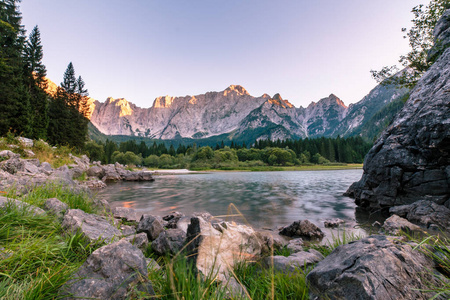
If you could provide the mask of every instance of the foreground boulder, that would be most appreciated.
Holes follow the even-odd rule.
[[[154,293],[151,282],[147,279],[147,262],[144,256],[140,250],[124,239],[115,243],[99,248],[90,255],[86,261],[74,275],[74,279],[70,281],[61,289],[60,294],[66,299],[127,299],[139,292],[144,292],[154,296]]]
[[[256,233],[251,227],[229,223],[214,224],[215,226],[199,217],[193,217],[187,231],[187,246],[188,256],[192,261],[199,272],[206,276],[210,274],[217,274],[217,278],[222,282],[226,282],[229,277],[229,272],[237,262],[242,261],[256,259],[261,253],[262,248],[260,239],[257,237]]]
[[[150,241],[154,241],[164,230],[164,228],[159,219],[154,216],[146,214],[145,214],[141,216],[141,218],[137,227],[137,232],[139,233],[143,232],[147,234],[148,238]]]
[[[73,234],[80,232],[90,242],[104,241],[109,242],[114,240],[121,236],[120,231],[109,223],[107,219],[103,217],[91,214],[86,213],[79,209],[69,209],[65,215],[63,220],[62,227]]]
[[[450,209],[442,205],[437,204],[426,200],[422,200],[414,203],[410,205],[406,205],[394,207],[390,209],[390,213],[392,213],[405,218],[410,221],[423,226],[427,228],[436,230],[440,229],[444,230],[450,228]]]
[[[326,299],[399,299],[430,299],[433,295],[425,292],[431,284],[438,284],[431,274],[435,264],[431,258],[412,248],[409,244],[392,242],[389,237],[374,235],[339,247],[317,265],[307,276],[310,287],[311,298]]]
[[[449,103],[450,77],[450,48],[447,48],[439,58],[422,77],[412,91],[410,97],[401,111],[397,114],[392,123],[382,134],[366,157],[364,164],[364,173],[360,181],[353,184],[347,191],[347,195],[354,197],[356,204],[368,210],[373,211],[400,205],[411,204],[418,199],[424,199],[450,207],[450,107]],[[439,22],[437,35],[443,32],[449,32],[450,22],[448,22],[449,10],[444,14],[448,20]]]
[[[173,255],[177,254],[182,248],[184,246],[186,239],[186,233],[179,229],[168,229],[161,233],[156,240],[153,241],[151,245],[153,250],[159,255],[169,255],[167,254]]]
[[[297,237],[309,239],[321,239],[326,235],[316,225],[312,223],[308,220],[302,220],[291,223],[291,225],[284,227],[280,230],[280,235],[284,235],[290,237]]]

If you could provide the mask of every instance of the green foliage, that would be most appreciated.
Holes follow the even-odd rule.
[[[141,155],[137,155],[130,151],[125,152],[127,153],[118,152],[120,151],[116,151],[112,154],[111,161],[112,163],[117,162],[126,165],[141,165],[143,161],[142,157]]]
[[[98,245],[89,245],[80,234],[70,235],[64,235],[59,222],[57,222],[51,214],[37,215],[26,208],[19,208],[12,204],[3,209],[0,215],[0,247],[4,248],[0,255],[7,254],[0,265],[0,299],[58,299],[58,292],[62,285],[69,280],[72,273],[77,270],[89,255],[95,250]],[[55,195],[50,192],[45,193],[32,191],[35,195],[23,200],[27,202],[29,200],[37,204],[42,201],[37,198]],[[58,194],[58,198],[65,200],[78,196],[67,190],[62,194]]]
[[[25,83],[25,77],[24,73],[25,65],[22,57],[25,41],[23,34],[24,30],[21,24],[21,15],[18,9],[18,0],[0,1],[0,110],[2,115],[0,119],[0,135],[2,136],[11,131],[21,135],[29,136],[31,131],[31,118],[30,97],[29,92]]]
[[[101,161],[103,160],[105,155],[104,146],[101,144],[97,144],[97,143],[93,141],[88,141],[90,142],[87,142],[84,148],[84,150],[92,162],[93,161]]]
[[[445,49],[439,45],[439,40],[435,46],[434,40],[433,31],[437,22],[446,9],[450,8],[450,0],[431,0],[427,6],[421,4],[413,8],[414,19],[412,20],[413,26],[408,30],[404,28],[401,30],[407,34],[403,37],[409,39],[409,44],[411,49],[409,53],[401,56],[399,61],[403,67],[407,67],[410,69],[397,76],[392,76],[400,70],[397,66],[384,67],[381,71],[371,71],[373,78],[379,82],[386,84],[394,84],[409,87],[413,87],[424,72],[428,70],[431,66]],[[429,50],[434,46],[440,48],[437,54],[432,57],[428,57]]]
[[[309,299],[309,291],[306,276],[309,270],[300,268],[293,272],[276,272],[273,268],[266,269],[257,263],[240,263],[235,267],[234,272],[237,278],[246,288],[252,300],[253,299],[305,299]]]
[[[50,119],[48,130],[48,139],[52,144],[67,145],[74,147],[80,150],[84,147],[87,138],[89,118],[87,118],[89,109],[88,106],[87,91],[84,87],[84,81],[79,77],[78,81],[75,77],[75,71],[72,63],[69,64],[64,74],[63,82],[50,103],[49,113]]]
[[[157,298],[162,299],[184,299],[188,300],[205,299],[224,299],[225,295],[223,287],[220,287],[215,280],[216,274],[207,274],[204,278],[195,272],[193,267],[185,256],[178,257],[178,256],[173,259],[164,258],[164,269],[163,267],[164,276],[160,271],[154,272],[150,272],[149,277],[152,282]]]

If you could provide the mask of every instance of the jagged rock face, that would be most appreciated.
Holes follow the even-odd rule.
[[[349,189],[347,193],[355,198],[359,206],[372,210],[406,204],[410,204],[418,200],[425,199],[450,207],[450,105],[450,47],[441,56],[419,81],[411,93],[410,98],[391,124],[377,141],[366,157],[364,165],[364,173],[360,181],[353,184]]]
[[[110,135],[136,135],[164,139],[172,139],[180,137],[203,138],[230,132],[237,129],[240,122],[254,109],[258,107],[266,100],[265,96],[257,98],[253,97],[241,86],[231,86],[222,92],[209,92],[203,95],[180,97],[160,97],[155,100],[152,107],[148,109],[142,109],[123,99],[114,99],[110,98],[103,104],[97,102],[90,121],[103,133]]]
[[[344,114],[344,118],[338,122],[333,123],[334,126],[330,129],[331,131],[330,136],[347,136],[358,135],[362,133],[361,130],[364,124],[369,121],[374,114],[380,111],[383,107],[396,100],[404,96],[409,90],[405,88],[400,89],[388,84],[387,86],[381,84],[377,86],[366,96],[360,101],[349,106]]]
[[[299,121],[296,109],[289,101],[283,100],[279,94],[275,94],[273,98],[268,98],[262,105],[255,109],[240,123],[239,128],[238,135],[252,135],[252,133],[256,133],[254,138],[261,139],[272,139],[270,140],[304,137],[308,136],[306,130]]]
[[[329,97],[321,99],[318,103],[313,102],[305,109],[299,108],[299,120],[307,130],[308,136],[312,137],[321,136],[330,136],[338,125],[340,123],[347,113],[347,106],[337,97],[333,93]]]
[[[435,38],[434,42],[435,46],[429,51],[428,56],[428,60],[433,60],[437,56],[445,49],[450,46],[450,8],[444,12],[444,14],[437,23],[434,29],[433,34]]]

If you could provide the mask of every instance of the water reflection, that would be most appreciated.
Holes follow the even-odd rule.
[[[163,215],[175,210],[188,214],[198,211],[207,211],[214,215],[225,215],[237,211],[229,211],[230,204],[234,204],[251,225],[258,227],[274,228],[286,225],[298,220],[306,218],[319,225],[323,225],[323,220],[330,218],[342,218],[349,224],[357,224],[367,221],[365,216],[355,219],[355,205],[352,199],[342,196],[343,192],[355,181],[359,180],[362,174],[362,170],[336,170],[334,171],[253,172],[225,172],[206,174],[180,175],[168,175],[157,177],[155,182],[133,183],[119,183],[111,185],[98,194],[110,202],[112,207],[122,206],[135,208],[140,214],[147,213],[158,215]]]

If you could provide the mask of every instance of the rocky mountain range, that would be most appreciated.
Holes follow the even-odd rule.
[[[163,139],[167,140],[183,138],[202,139],[217,136],[224,138],[242,139],[247,136],[254,140],[259,139],[273,139],[327,137],[361,135],[365,134],[364,126],[370,123],[371,131],[378,126],[382,130],[384,114],[379,115],[381,111],[407,94],[408,90],[386,85],[379,85],[360,101],[347,107],[342,100],[333,94],[307,106],[297,108],[278,94],[272,97],[266,94],[258,97],[251,96],[242,86],[232,85],[220,92],[208,92],[204,94],[194,96],[176,97],[165,96],[156,98],[150,108],[141,108],[123,98],[116,99],[108,98],[104,103],[91,99],[91,123],[102,133],[106,135],[140,136],[155,139]],[[378,114],[378,119],[372,120]],[[370,140],[374,136],[367,136]]]

